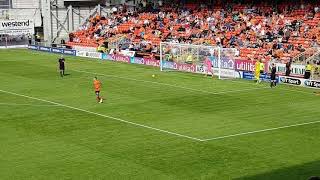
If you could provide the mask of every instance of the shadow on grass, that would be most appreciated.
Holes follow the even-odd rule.
[[[238,178],[235,180],[308,180],[310,177],[315,176],[320,176],[320,161],[314,161],[316,162],[312,162],[300,165],[294,166],[289,167],[276,170],[257,175],[244,177]]]

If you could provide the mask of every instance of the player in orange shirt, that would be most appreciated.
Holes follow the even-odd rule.
[[[98,103],[102,103],[103,101],[103,99],[100,95],[101,85],[102,85],[101,83],[97,78],[96,76],[93,81],[93,83],[94,87],[97,100]]]

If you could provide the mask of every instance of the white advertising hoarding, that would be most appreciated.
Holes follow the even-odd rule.
[[[33,20],[0,20],[0,34],[16,35],[27,34],[34,34],[34,24]]]
[[[314,80],[305,79],[301,78],[291,77],[283,76],[279,76],[280,80],[280,83],[288,84],[291,85],[307,87],[312,88],[320,89],[320,81]]]
[[[305,72],[305,65],[291,64],[290,69],[291,67],[291,71],[290,75],[299,77],[303,77]],[[286,71],[286,64],[276,63],[277,73],[280,74],[284,75]]]

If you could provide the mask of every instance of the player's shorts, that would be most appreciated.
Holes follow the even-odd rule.
[[[255,72],[255,78],[259,80],[260,78],[260,72]]]
[[[60,66],[59,69],[61,70],[65,70],[65,66]]]
[[[95,93],[98,97],[100,93],[100,91],[95,91]]]
[[[271,74],[270,78],[272,79],[270,80],[274,80],[272,81],[276,80],[276,75],[275,74]]]

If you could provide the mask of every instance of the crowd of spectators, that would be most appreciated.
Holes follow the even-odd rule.
[[[306,4],[302,5],[294,4],[281,4],[276,7],[266,4],[247,5],[239,4],[234,4],[210,6],[194,4],[186,4],[182,6],[177,4],[163,4],[162,1],[155,6],[148,7],[142,3],[140,11],[128,12],[126,8],[119,8],[111,15],[107,17],[97,16],[91,19],[89,23],[70,35],[70,45],[79,45],[92,46],[96,47],[102,44],[111,46],[115,42],[117,50],[124,49],[128,49],[147,53],[148,54],[159,54],[159,44],[161,41],[181,43],[201,44],[231,48],[236,48],[240,51],[239,58],[248,59],[260,58],[264,60],[277,59],[275,60],[287,61],[299,54],[313,47],[320,47],[320,10],[317,5]]]

